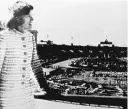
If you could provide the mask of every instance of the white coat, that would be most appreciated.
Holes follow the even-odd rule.
[[[32,93],[32,89],[30,83],[30,73],[34,72],[34,73],[40,83],[40,81],[45,78],[43,78],[42,68],[38,58],[36,49],[36,45],[34,37],[31,33],[26,31],[24,34],[19,32],[15,30],[8,30],[8,29],[0,32],[0,109],[35,109],[34,98]],[[40,85],[42,84],[41,82]]]

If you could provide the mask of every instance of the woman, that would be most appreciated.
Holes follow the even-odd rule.
[[[27,31],[31,29],[33,19],[30,13],[31,10],[33,10],[33,6],[30,5],[25,2],[23,2],[19,1],[14,4],[13,8],[11,8],[13,11],[13,16],[10,20],[7,25],[8,29],[0,32],[0,109],[35,109],[33,93],[32,95],[32,89],[30,83],[30,73],[33,71],[41,88],[42,88],[43,86],[47,93],[53,92],[52,91],[48,86],[43,74],[41,64],[39,61],[37,54],[36,47],[35,39],[33,35],[29,32]]]

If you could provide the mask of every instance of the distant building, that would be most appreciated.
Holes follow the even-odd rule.
[[[41,44],[45,44],[52,45],[53,43],[54,42],[50,40],[46,41],[42,40],[38,43]]]
[[[104,42],[99,42],[101,43],[97,45],[99,46],[102,47],[106,47],[104,46],[109,47],[113,47],[114,46],[112,42],[110,42],[106,39]]]

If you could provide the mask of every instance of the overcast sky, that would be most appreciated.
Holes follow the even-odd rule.
[[[71,44],[71,42],[73,42],[75,46],[76,45],[97,45],[101,42],[99,41],[103,41],[106,39],[106,35],[108,40],[113,42],[113,44],[120,46],[126,46],[127,44],[127,27],[126,16],[127,18],[126,11],[126,0],[24,0],[27,1],[34,6],[33,14],[34,20],[33,25],[33,29],[39,30],[38,31],[38,41],[42,40],[46,40],[48,39],[53,40],[54,43],[61,44]],[[8,10],[8,6],[14,3],[17,0],[3,0],[0,4],[0,11],[1,15],[0,20],[7,22],[11,15]],[[73,37],[72,41],[71,38],[71,37]],[[48,33],[48,38],[47,36]]]

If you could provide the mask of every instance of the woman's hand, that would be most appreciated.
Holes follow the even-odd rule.
[[[48,92],[44,95],[51,97],[57,97],[61,96],[61,93],[59,89],[49,88],[50,89],[46,91]]]

